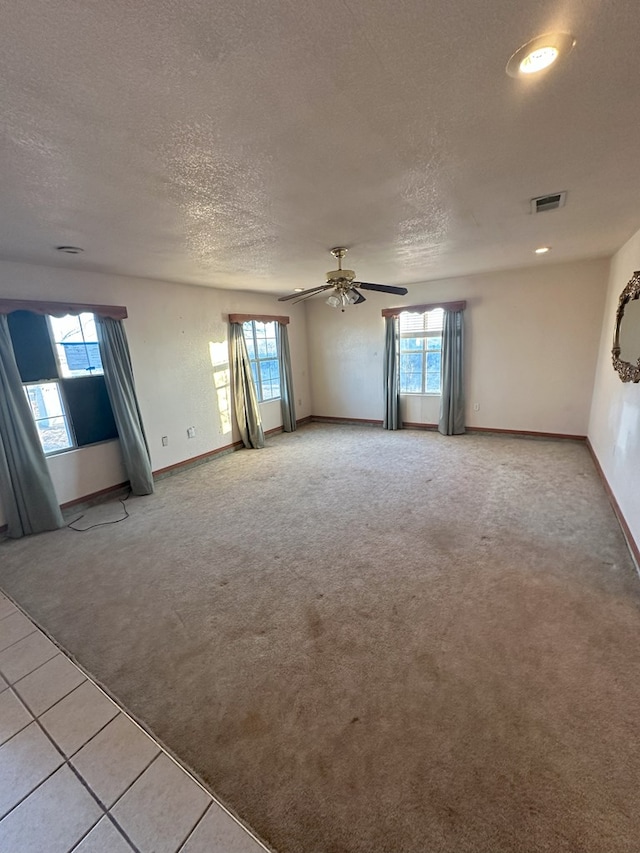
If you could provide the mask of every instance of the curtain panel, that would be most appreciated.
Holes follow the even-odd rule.
[[[290,432],[297,430],[293,381],[287,325],[277,322],[276,327],[280,377],[281,405],[283,424],[283,431]]]
[[[464,310],[445,310],[442,340],[442,388],[438,431],[444,435],[456,435],[465,433],[464,359]]]
[[[247,351],[242,324],[237,322],[230,322],[230,347],[233,387],[234,407],[238,426],[243,443],[245,447],[258,449],[264,447],[265,441],[260,412],[250,362]]]
[[[385,340],[383,369],[384,395],[384,406],[383,429],[396,430],[401,428],[400,409],[399,364],[399,322],[397,316],[385,316]]]
[[[59,528],[64,523],[37,430],[23,386],[15,358],[6,315],[0,313],[0,495],[7,518],[7,530],[9,537],[13,538]]]
[[[145,495],[153,493],[154,488],[150,457],[135,389],[132,365],[126,336],[122,321],[106,317],[96,316],[96,323],[100,352],[106,385],[118,432],[125,469],[130,482],[132,493],[136,495]]]

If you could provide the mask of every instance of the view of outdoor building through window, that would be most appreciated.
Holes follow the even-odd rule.
[[[441,352],[443,319],[444,313],[442,309],[436,309],[422,314],[402,312],[399,317],[400,341],[400,393],[439,394],[441,390]]]

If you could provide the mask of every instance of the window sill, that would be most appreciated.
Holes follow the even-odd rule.
[[[67,454],[84,450],[90,448],[119,441],[118,437],[108,439],[79,446],[74,446],[51,452],[44,454],[46,459],[57,457]]]
[[[440,397],[442,392],[400,392],[400,396],[402,397],[406,396],[411,397]]]

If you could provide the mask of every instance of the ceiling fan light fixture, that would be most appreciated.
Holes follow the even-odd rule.
[[[327,298],[326,303],[333,308],[337,308],[342,306],[342,299],[337,294],[333,294]]]
[[[507,74],[513,78],[531,77],[553,65],[559,58],[569,53],[576,43],[574,36],[564,32],[553,32],[536,37],[520,47],[510,58],[506,67]]]

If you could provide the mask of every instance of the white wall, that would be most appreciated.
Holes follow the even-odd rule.
[[[601,259],[553,265],[546,259],[537,267],[443,280],[410,286],[407,296],[397,297],[367,293],[367,303],[347,308],[344,313],[330,308],[322,299],[308,301],[309,348],[313,410],[316,415],[351,418],[382,419],[382,383],[382,360],[384,337],[383,307],[467,299],[465,315],[467,426],[586,435],[607,282],[609,260]],[[431,424],[438,421],[439,397],[406,396],[402,402],[403,420]]]
[[[636,543],[640,546],[640,384],[623,383],[612,367],[611,352],[618,297],[636,270],[640,270],[640,230],[617,253],[612,260],[602,328],[599,357],[597,367],[588,435],[597,457]]]
[[[125,324],[131,352],[138,395],[150,449],[154,471],[233,443],[239,438],[234,420],[231,430],[226,409],[231,399],[224,387],[228,364],[227,336],[229,312],[290,315],[289,333],[298,419],[311,414],[307,352],[306,316],[304,306],[281,305],[274,296],[214,289],[149,280],[25,264],[0,262],[0,297],[124,305],[130,314]],[[59,502],[65,502],[125,481],[117,441],[59,455],[48,460]],[[264,429],[282,425],[279,401],[262,405]],[[187,427],[196,427],[196,438],[187,439]],[[161,436],[169,436],[168,446],[162,447]],[[0,524],[6,523],[0,506]]]

